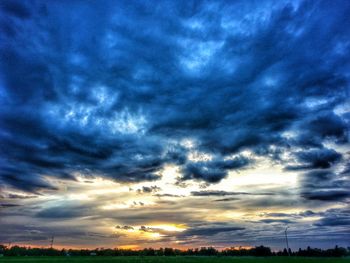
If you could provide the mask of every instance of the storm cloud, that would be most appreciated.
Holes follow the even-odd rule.
[[[284,209],[299,205],[302,210],[328,209],[332,204],[345,205],[349,199],[349,135],[350,3],[346,1],[233,1],[163,1],[156,4],[149,1],[34,1],[2,0],[0,6],[0,194],[4,201],[0,209],[8,210],[27,205],[33,209],[22,211],[45,223],[54,218],[67,222],[76,218],[94,217],[103,218],[114,226],[132,226],[135,230],[155,219],[157,213],[166,221],[201,221],[202,214],[192,214],[194,207],[215,204],[218,210],[233,212],[222,215],[229,220],[234,213],[232,204],[246,207],[247,214],[264,207]],[[238,227],[226,226],[193,227],[181,233],[185,236],[219,236],[246,229],[244,225]],[[83,182],[91,181],[91,187],[99,187],[104,179],[119,188],[96,193]],[[272,216],[261,221],[248,219],[265,226],[293,222],[290,218],[277,219]],[[332,226],[335,217],[327,216],[316,223],[326,228]],[[54,198],[63,194],[67,200],[80,200],[65,206]],[[91,192],[74,196],[78,184]],[[118,200],[109,200],[107,194],[120,191],[125,197],[118,195]],[[295,174],[294,186],[286,178]],[[245,174],[252,182],[247,189]],[[270,173],[274,180],[264,182]],[[342,215],[343,226],[349,220]],[[34,204],[43,198],[44,204]],[[123,192],[124,187],[133,191]],[[83,232],[79,227],[77,236]]]
[[[252,8],[250,13],[260,12],[250,3],[214,3],[212,9],[202,2],[180,3],[162,2],[156,10],[148,3],[134,1],[130,10],[127,2],[90,3],[80,10],[79,4],[14,1],[4,1],[1,6],[2,13],[1,60],[1,182],[31,192],[44,188],[55,188],[43,179],[43,175],[73,180],[75,172],[104,176],[120,181],[141,181],[158,180],[157,172],[167,163],[180,163],[183,167],[183,179],[195,179],[215,183],[226,177],[228,169],[238,169],[250,163],[243,159],[204,165],[187,161],[188,151],[177,142],[190,138],[197,142],[196,148],[221,158],[248,148],[257,152],[272,146],[285,151],[294,145],[303,148],[297,153],[297,167],[314,168],[328,168],[342,157],[332,149],[322,149],[324,140],[333,140],[340,144],[348,142],[348,119],[342,111],[334,113],[334,109],[341,107],[349,94],[347,70],[349,23],[347,15],[349,4],[340,1],[333,5],[328,1],[293,4],[287,2],[265,3],[269,7],[263,16],[255,19],[243,19],[235,10]],[[320,17],[327,17],[327,27],[319,28]],[[298,134],[295,138],[285,137],[286,132]],[[86,19],[78,20],[75,11]]]

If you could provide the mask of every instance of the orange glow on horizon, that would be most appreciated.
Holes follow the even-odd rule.
[[[142,246],[134,244],[130,244],[115,246],[116,247],[96,246],[76,246],[62,245],[58,244],[53,246],[53,249],[58,250],[74,250],[87,249],[92,250],[100,248],[107,249],[112,249],[135,250],[141,250],[145,248],[152,248],[157,249],[169,247],[175,249],[182,250],[180,251],[185,251],[189,249],[194,249],[202,247],[213,247],[219,251],[227,250],[232,249],[234,250],[247,249],[247,250],[253,248],[253,246],[242,246],[220,247],[208,245],[199,245],[191,247],[185,246],[181,246],[174,244],[173,245],[167,244],[169,245]],[[14,243],[9,247],[20,246],[18,247],[37,248],[45,249],[51,248],[47,245],[45,246],[41,245],[25,243],[17,242],[19,243]]]

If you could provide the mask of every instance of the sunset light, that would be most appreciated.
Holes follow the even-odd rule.
[[[344,0],[192,0],[0,0],[0,262],[9,256],[63,256],[67,257],[132,256],[182,256],[270,256],[333,257],[350,256],[350,1]]]

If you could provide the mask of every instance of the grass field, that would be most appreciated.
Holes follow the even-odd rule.
[[[97,262],[102,263],[106,262],[134,263],[167,263],[165,262],[174,263],[230,263],[228,262],[237,263],[266,263],[270,262],[275,263],[315,263],[319,262],[330,263],[350,263],[350,258],[312,258],[290,257],[292,258],[284,257],[270,257],[266,258],[246,257],[2,257],[0,259],[0,263],[14,262],[19,263],[27,263],[31,262],[33,263],[64,262],[70,262],[75,263],[82,262],[93,263]]]

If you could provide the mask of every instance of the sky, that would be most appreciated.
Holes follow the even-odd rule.
[[[138,249],[146,247],[171,247],[182,248],[212,246],[217,248],[265,245],[277,250],[285,247],[284,231],[287,226],[290,248],[350,246],[350,134],[350,2],[345,0],[303,1],[116,1],[94,0],[84,1],[0,0],[0,243],[49,247],[53,235],[55,248],[77,248],[114,247]]]

